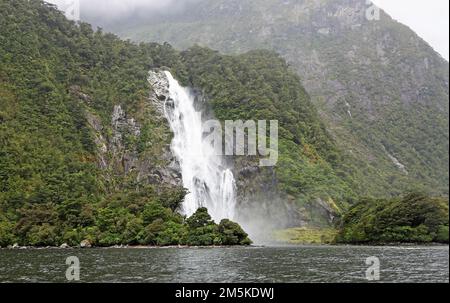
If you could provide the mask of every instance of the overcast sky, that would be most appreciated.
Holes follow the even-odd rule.
[[[373,0],[373,2],[383,9],[395,19],[404,24],[408,25],[434,48],[438,52],[449,61],[449,0]],[[161,10],[170,11],[175,10],[180,7],[172,4],[186,3],[198,0],[80,0],[82,4],[82,10],[88,7],[90,17],[97,16],[108,15],[109,19],[141,11],[146,11],[151,10],[156,11]],[[70,2],[72,0],[48,0],[46,1],[58,4]]]
[[[438,52],[449,61],[449,0],[373,0],[373,2],[383,9],[395,19],[402,23],[407,25],[412,28],[415,32],[425,40]]]

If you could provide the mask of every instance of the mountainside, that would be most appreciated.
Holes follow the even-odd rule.
[[[169,174],[165,168],[168,162],[166,145],[170,142],[171,132],[157,117],[148,99],[149,89],[146,77],[160,51],[158,46],[136,46],[119,40],[113,35],[94,32],[88,24],[76,25],[53,7],[40,1],[0,1],[0,245],[17,243],[29,245],[58,245],[64,242],[74,245],[85,239],[98,245],[145,242],[156,243],[158,238],[142,231],[164,214],[165,224],[178,224],[182,220],[172,212],[182,200],[184,192],[176,177],[169,175],[168,180],[154,179],[154,175],[165,177]],[[146,217],[146,212],[154,215]]]
[[[138,41],[151,41],[168,42],[181,50],[196,44],[213,48],[226,53],[242,53],[255,49],[270,49],[280,54],[300,77],[337,145],[345,154],[346,171],[352,174],[351,187],[359,194],[376,196],[395,195],[411,187],[421,187],[434,193],[448,195],[449,179],[448,169],[449,159],[449,64],[425,42],[407,27],[393,20],[382,11],[380,20],[368,20],[365,12],[372,6],[363,0],[199,0],[193,2],[182,11],[165,15],[160,13],[147,18],[136,16],[104,26],[123,37]]]
[[[92,30],[90,24],[69,22],[55,7],[40,1],[0,0],[0,247],[14,244],[43,246],[64,244],[75,245],[81,242],[104,246],[123,244],[175,245],[248,244],[247,236],[239,226],[227,220],[216,226],[203,208],[189,220],[177,213],[185,195],[177,164],[170,150],[172,134],[159,106],[168,96],[157,95],[156,82],[149,80],[149,71],[170,70],[182,84],[193,88],[199,106],[220,119],[275,119],[280,121],[280,158],[277,168],[258,168],[254,158],[231,158],[238,185],[240,222],[258,223],[256,229],[266,226],[329,225],[355,196],[350,186],[352,175],[341,163],[344,157],[327,131],[299,78],[278,55],[267,51],[256,51],[237,56],[228,56],[199,46],[180,53],[167,44],[134,44],[120,40],[114,35]]]
[[[267,51],[255,51],[237,56],[224,56],[215,51],[196,47],[180,53],[186,67],[187,83],[201,90],[200,95],[204,97],[204,106],[210,109],[215,117],[221,121],[230,120],[268,120],[279,120],[279,162],[273,167],[259,167],[258,158],[245,156],[233,156],[234,172],[237,179],[239,211],[237,215],[241,222],[253,222],[245,227],[258,231],[278,227],[294,225],[306,225],[327,226],[333,223],[335,217],[353,201],[355,194],[349,185],[353,179],[352,173],[343,163],[343,155],[319,118],[317,111],[295,73],[289,71],[286,62],[277,55]]]

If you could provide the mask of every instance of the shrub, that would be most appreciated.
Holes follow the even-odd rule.
[[[240,225],[227,219],[221,221],[218,227],[218,231],[221,235],[221,239],[222,245],[249,245],[253,242],[248,238],[248,234],[242,229]]]
[[[156,242],[158,246],[180,245],[185,244],[186,240],[187,233],[187,229],[185,225],[173,222],[169,222],[164,225],[164,230],[159,233],[156,239]]]
[[[439,228],[437,235],[435,239],[436,242],[443,243],[449,243],[449,226],[447,225],[441,225]]]
[[[6,247],[6,246],[14,244],[13,242],[15,242],[14,228],[13,224],[7,221],[0,221],[0,247]]]
[[[37,226],[33,226],[30,230],[27,235],[28,239],[28,243],[33,246],[54,246],[58,244],[57,234],[56,232],[56,228],[47,223],[42,224],[44,225]]]

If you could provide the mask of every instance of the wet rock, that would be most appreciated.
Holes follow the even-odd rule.
[[[62,249],[67,249],[71,247],[67,244],[67,243],[63,243],[60,247]]]
[[[80,247],[83,248],[91,248],[92,246],[91,242],[88,240],[84,240],[80,243]]]
[[[164,117],[164,106],[166,101],[169,100],[169,83],[167,78],[163,70],[153,70],[149,72],[148,81],[152,88],[152,90],[150,94],[150,98],[154,103],[160,114]]]
[[[316,201],[315,205],[318,212],[322,214],[322,217],[327,219],[329,224],[331,225],[333,224],[335,219],[338,215],[333,207],[330,202],[328,202],[322,199],[318,198]]]
[[[254,166],[243,167],[239,172],[239,175],[245,178],[248,178],[253,175],[258,174],[258,173],[260,169],[261,168]]]
[[[109,125],[104,125],[104,121],[93,112],[85,109],[85,116],[93,137],[96,148],[97,165],[102,170],[107,181],[112,181],[119,177],[132,175],[136,177],[136,182],[158,185],[182,186],[180,168],[171,151],[169,141],[170,137],[166,134],[161,138],[162,142],[150,141],[143,144],[148,149],[140,150],[137,142],[141,143],[142,130],[141,119],[146,119],[142,114],[147,114],[151,115],[150,119],[157,121],[161,124],[166,124],[168,133],[170,129],[164,113],[164,105],[169,99],[169,82],[162,69],[149,72],[148,80],[152,87],[139,120],[126,111],[126,108],[119,104],[115,105],[111,114]],[[70,91],[81,99],[90,99],[82,94],[80,88],[72,87]]]

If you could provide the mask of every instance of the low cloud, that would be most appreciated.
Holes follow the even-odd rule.
[[[191,5],[199,0],[47,0],[47,2],[55,4],[62,10],[71,2],[78,1],[80,5],[80,11],[82,19],[95,24],[106,24],[129,18],[134,16],[139,17],[151,16],[153,14],[167,14],[178,13],[188,5]]]
[[[126,17],[143,11],[147,12],[158,11],[167,11],[176,6],[181,5],[184,0],[125,0],[81,0],[81,9],[82,13],[85,13],[92,17],[98,16],[99,17],[107,17],[113,19]]]

